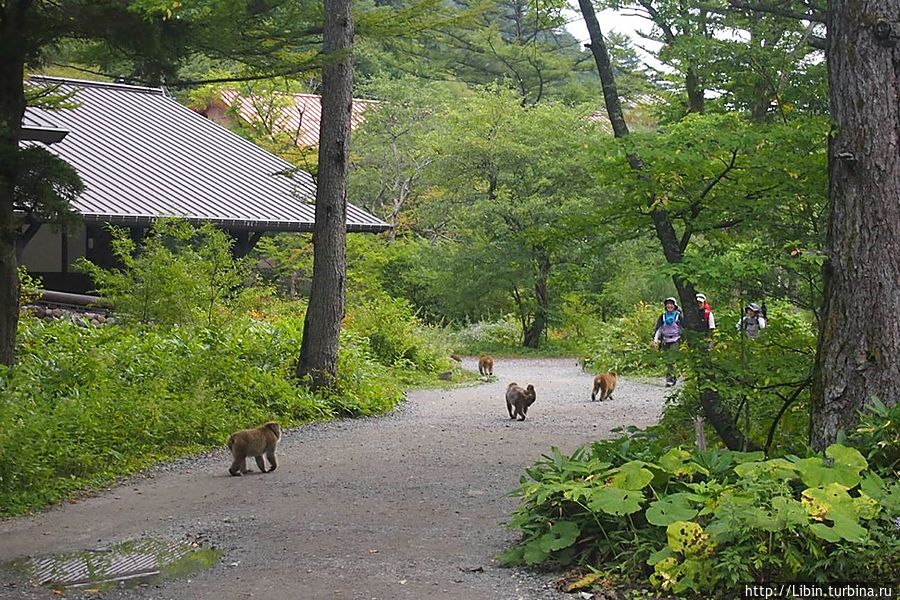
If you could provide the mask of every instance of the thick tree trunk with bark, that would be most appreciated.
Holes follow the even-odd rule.
[[[900,17],[900,0],[830,0],[827,28],[831,114],[835,129],[829,147],[829,167],[831,211],[827,237],[827,261],[825,267],[825,295],[813,392],[811,444],[819,450],[834,442],[840,430],[848,430],[857,422],[857,411],[874,395],[888,405],[896,405],[900,396]]]
[[[13,366],[15,359],[15,350],[19,311],[19,286],[16,253],[17,225],[13,210],[18,161],[16,159],[22,119],[25,111],[24,83],[24,43],[18,34],[22,25],[23,14],[27,7],[20,3],[9,3],[0,20],[0,364]]]
[[[534,319],[529,327],[525,328],[524,335],[524,346],[532,348],[538,348],[544,333],[548,324],[550,307],[549,277],[551,269],[550,257],[541,250],[536,261],[538,271],[535,286],[535,292],[536,306]]]
[[[351,0],[325,0],[324,49],[328,62],[324,70],[316,206],[316,221],[314,237],[314,266],[309,305],[305,319],[300,361],[297,369],[298,377],[310,377],[311,388],[333,387],[336,381],[340,331],[345,312],[346,270],[346,218],[353,74],[352,53],[354,30]]]

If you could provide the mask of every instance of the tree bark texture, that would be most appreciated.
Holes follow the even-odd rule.
[[[538,348],[549,321],[550,304],[549,279],[551,268],[551,261],[549,255],[543,250],[539,250],[536,261],[537,273],[535,285],[535,293],[536,305],[534,318],[530,326],[524,330],[524,346],[532,348]]]
[[[617,89],[609,55],[591,0],[579,0],[579,6],[587,27],[591,42],[590,47],[596,63],[601,81],[607,111],[616,137],[621,139],[629,134]],[[725,444],[732,450],[752,449],[756,448],[736,426],[718,391],[709,388],[708,382],[700,380],[698,384],[702,391],[700,400],[707,418]],[[682,262],[684,252],[673,223],[667,211],[653,207],[653,198],[648,198],[647,205],[652,208],[651,217],[666,260],[670,263]],[[699,337],[703,324],[695,307],[696,291],[692,283],[679,277],[672,278],[678,292],[689,341]],[[632,169],[639,171],[644,170],[644,161],[639,157],[631,153],[627,158]],[[698,369],[698,376],[702,378],[703,369]]]
[[[811,444],[819,450],[834,442],[840,430],[848,431],[857,422],[859,409],[874,395],[890,407],[898,403],[900,375],[900,0],[830,0],[827,14],[828,48],[827,54],[833,134],[829,146],[829,191],[831,207],[826,243],[825,292],[813,389]]]
[[[346,272],[346,221],[353,69],[352,50],[354,31],[351,0],[325,0],[324,50],[327,61],[323,77],[322,112],[316,200],[314,244],[314,263],[309,305],[305,319],[301,355],[297,370],[300,377],[308,377],[312,388],[334,387],[336,382],[340,331],[345,312]]]
[[[25,107],[24,84],[24,42],[18,33],[22,30],[27,4],[12,2],[5,7],[0,19],[0,364],[12,367],[15,361],[15,350],[19,311],[19,285],[16,254],[17,225],[14,213],[15,188],[18,177],[18,144]]]

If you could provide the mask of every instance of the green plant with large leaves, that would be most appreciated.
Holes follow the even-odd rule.
[[[632,581],[646,579],[663,590],[693,597],[726,598],[742,583],[754,581],[832,581],[868,575],[869,580],[883,575],[884,564],[900,558],[900,542],[880,543],[894,531],[900,510],[900,481],[882,477],[856,448],[835,444],[822,456],[765,459],[762,453],[743,453],[724,450],[690,451],[677,447],[667,448],[660,431],[653,429],[636,436],[592,444],[566,457],[556,448],[529,470],[518,491],[522,503],[508,525],[522,532],[522,541],[502,556],[511,564],[584,565]],[[855,553],[855,559],[841,565],[827,559],[832,552]]]

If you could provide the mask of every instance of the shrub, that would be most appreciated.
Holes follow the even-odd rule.
[[[640,303],[631,314],[607,321],[593,331],[592,337],[587,341],[584,361],[586,366],[596,370],[616,370],[620,373],[659,374],[663,373],[663,363],[657,351],[653,350],[651,343],[653,336],[655,323],[660,311],[656,306]]]
[[[742,453],[723,450],[689,451],[677,447],[664,450],[658,430],[635,437],[596,443],[567,456],[555,449],[529,470],[518,492],[523,501],[509,524],[523,533],[521,543],[504,554],[506,563],[556,566],[587,565],[612,572],[631,580],[647,579],[661,589],[694,597],[731,598],[740,584],[756,581],[889,581],[889,565],[900,561],[900,548],[895,521],[900,513],[900,481],[882,478],[856,449],[837,444],[827,449],[825,455],[764,460],[761,453]]]
[[[475,353],[491,350],[501,349],[522,348],[522,326],[513,315],[507,315],[496,321],[480,321],[468,325],[457,332],[456,339],[462,350]]]
[[[282,316],[275,324],[238,316],[214,328],[85,327],[62,321],[46,323],[26,316],[21,319],[17,368],[0,375],[0,514],[16,514],[59,499],[72,491],[89,487],[164,459],[223,444],[229,432],[275,418],[287,426],[339,416],[370,415],[390,410],[402,400],[402,393],[389,370],[372,360],[367,339],[351,334],[343,335],[338,392],[316,395],[295,382],[294,369],[302,331],[302,315]]]

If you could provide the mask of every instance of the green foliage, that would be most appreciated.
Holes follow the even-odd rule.
[[[900,468],[900,404],[888,408],[877,398],[873,398],[861,413],[859,422],[855,430],[847,436],[847,442],[866,454],[866,458],[869,464],[888,474],[897,472]]]
[[[662,311],[660,304],[646,304],[642,302],[637,305],[632,312],[624,316],[607,320],[594,330],[585,345],[583,354],[586,367],[598,371],[615,370],[620,373],[651,374],[662,374],[663,364],[658,352],[653,349],[650,343],[652,339],[656,320]]]
[[[743,453],[724,450],[693,451],[667,446],[662,429],[655,428],[623,438],[595,443],[566,456],[555,448],[526,473],[518,492],[522,502],[508,525],[522,532],[522,541],[502,556],[508,564],[589,565],[634,582],[645,578],[662,590],[692,597],[727,598],[739,584],[754,581],[819,581],[878,580],[887,565],[900,559],[900,542],[893,533],[900,510],[900,485],[895,478],[883,479],[856,448],[839,445],[829,447],[825,457],[763,459],[762,453]],[[846,558],[844,563],[831,559],[836,553]]]
[[[480,321],[466,325],[456,331],[455,336],[460,350],[476,354],[482,352],[513,349],[521,346],[522,338],[521,325],[511,314],[493,321]]]
[[[23,265],[18,267],[18,273],[20,289],[20,305],[29,304],[39,299],[41,295],[42,283],[41,279],[33,277],[29,274],[26,267]]]
[[[391,297],[383,292],[371,292],[365,295],[353,295],[349,300],[352,309],[345,322],[347,328],[367,338],[373,358],[383,365],[398,368],[401,373],[407,368],[432,373],[448,370],[451,364],[449,357],[451,352],[448,347],[433,344],[432,339],[423,334],[424,326],[414,314],[413,309],[407,301]]]
[[[352,332],[342,335],[338,390],[329,395],[314,395],[294,380],[294,368],[302,334],[303,311],[294,306],[290,316],[271,316],[269,322],[234,315],[226,322],[211,328],[110,327],[92,328],[61,321],[47,323],[23,317],[16,370],[0,376],[0,504],[4,514],[15,514],[61,498],[70,492],[147,466],[153,462],[223,444],[229,432],[277,417],[285,426],[343,416],[372,415],[392,409],[403,397],[392,372],[374,360],[368,339]]]
[[[81,217],[71,209],[71,203],[84,191],[84,185],[74,168],[69,164],[42,146],[34,145],[15,149],[10,157],[0,156],[0,161],[17,171],[12,202],[13,209],[20,214],[23,223],[35,223],[52,222],[57,229],[65,229],[81,221]]]
[[[99,294],[111,300],[116,310],[130,321],[144,324],[185,325],[200,323],[211,325],[220,317],[225,306],[247,279],[248,272],[245,262],[233,258],[231,254],[232,239],[224,232],[208,224],[195,228],[184,220],[166,219],[156,222],[139,247],[125,229],[111,227],[114,255],[123,264],[122,268],[104,269],[82,258],[77,265],[97,283]]]

